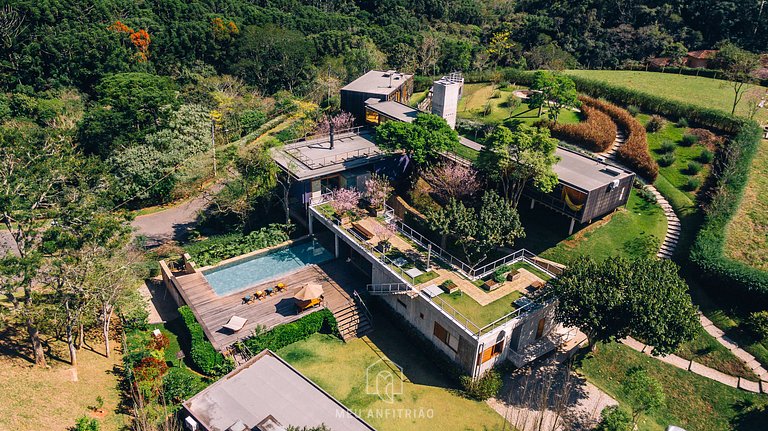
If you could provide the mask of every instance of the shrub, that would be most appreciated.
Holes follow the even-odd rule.
[[[194,262],[201,266],[208,266],[223,260],[264,248],[276,245],[289,240],[290,226],[278,224],[271,224],[259,230],[251,232],[247,235],[231,234],[211,237],[206,240],[194,243],[186,247],[186,251],[190,254]]]
[[[323,332],[338,335],[337,321],[329,309],[324,309],[305,316],[293,322],[278,326],[269,331],[254,336],[243,341],[244,344],[255,354],[265,349],[276,351],[288,345],[305,339],[311,335],[318,332]]]
[[[581,109],[586,121],[576,124],[569,124],[549,123],[548,125],[554,137],[568,142],[594,152],[602,152],[608,150],[614,142],[617,134],[617,127],[615,122],[605,113],[596,107],[600,103],[605,103],[582,95],[579,99],[582,103]]]
[[[689,123],[686,118],[682,117],[678,119],[677,124],[678,127],[685,128],[689,127]]]
[[[688,179],[686,183],[685,188],[690,191],[694,191],[698,189],[701,185],[701,180],[697,178],[693,177],[692,177]]]
[[[223,356],[220,352],[216,351],[212,344],[206,338],[202,327],[197,321],[189,306],[182,306],[178,310],[184,322],[190,337],[191,344],[190,355],[192,361],[199,370],[205,374],[211,376],[218,376],[228,373],[233,367],[232,362]]]
[[[750,333],[758,340],[763,340],[768,339],[768,310],[762,310],[764,311],[751,312],[746,321],[746,326]]]
[[[666,120],[662,117],[658,115],[652,115],[652,116],[646,125],[646,130],[649,132],[657,132],[661,130],[666,124]]]
[[[698,162],[694,161],[690,161],[688,164],[686,171],[689,175],[694,175],[698,174],[701,170],[702,168],[702,164]]]
[[[501,106],[509,109],[513,111],[518,108],[521,104],[521,99],[516,96],[512,95],[510,95],[508,99],[499,106]]]
[[[669,140],[664,140],[666,141],[663,141],[660,147],[660,151],[663,153],[669,153],[675,150],[677,146],[675,143]]]
[[[72,431],[100,431],[100,424],[95,418],[91,418],[87,416],[83,415],[77,419],[75,425],[72,429]]]
[[[691,134],[685,134],[682,139],[681,141],[681,145],[688,147],[689,147],[697,143],[699,140],[698,136]]]
[[[698,161],[704,164],[709,164],[713,162],[714,158],[714,153],[708,149],[704,148],[700,154],[697,158]]]
[[[617,406],[608,406],[601,413],[601,420],[595,430],[596,431],[629,431],[632,429],[633,425],[631,416]]]
[[[640,108],[635,105],[628,105],[626,108],[627,111],[634,117],[636,117],[640,112]]]
[[[484,401],[490,398],[497,396],[502,386],[502,381],[500,373],[494,369],[490,369],[477,379],[473,379],[471,376],[465,375],[460,378],[460,382],[465,396],[468,398],[480,401]]]
[[[174,404],[178,404],[194,395],[205,388],[205,384],[195,377],[188,371],[182,368],[175,367],[170,369],[163,379],[163,391],[166,400]]]
[[[675,161],[676,159],[674,155],[675,154],[670,153],[669,154],[665,154],[660,157],[659,158],[657,162],[660,167],[667,167],[671,166]]]
[[[642,199],[651,204],[655,204],[657,203],[657,199],[655,195],[648,189],[644,187],[642,187],[638,189],[638,196]]]

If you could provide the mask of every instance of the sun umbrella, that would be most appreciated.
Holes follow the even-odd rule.
[[[296,299],[302,301],[310,300],[318,298],[324,294],[323,288],[320,284],[314,283],[308,283],[293,297]]]

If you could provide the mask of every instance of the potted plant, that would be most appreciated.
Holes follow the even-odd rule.
[[[369,179],[365,181],[365,186],[366,190],[364,194],[365,199],[368,201],[371,214],[379,217],[383,215],[386,201],[391,194],[393,189],[390,185],[388,178],[374,173]]]
[[[332,199],[330,204],[337,218],[337,223],[344,225],[349,223],[350,218],[350,214],[354,212],[357,207],[361,195],[357,190],[351,189],[342,189],[344,188],[335,190],[332,194]]]
[[[387,253],[391,246],[390,240],[396,233],[395,227],[389,223],[381,224],[377,223],[374,227],[373,232],[375,236],[379,239],[379,245],[383,253]]]

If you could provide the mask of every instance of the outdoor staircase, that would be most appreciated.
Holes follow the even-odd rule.
[[[372,318],[365,304],[356,292],[354,294],[355,298],[347,303],[343,306],[331,310],[337,322],[339,332],[345,342],[355,338],[360,338],[370,333],[373,329]]]
[[[654,195],[658,204],[662,208],[667,219],[667,228],[665,236],[656,257],[667,259],[671,259],[673,256],[680,237],[681,227],[680,221],[670,204],[653,185],[648,184],[644,187]],[[616,138],[612,146],[605,152],[600,154],[607,158],[615,161],[617,157],[616,151],[626,142],[626,133],[622,130],[617,130]]]
[[[409,285],[405,283],[387,283],[383,284],[367,284],[367,292],[372,295],[400,295],[404,294],[412,298],[418,296],[418,292]]]

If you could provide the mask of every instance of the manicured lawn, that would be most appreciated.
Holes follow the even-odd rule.
[[[527,104],[522,103],[514,109],[507,106],[508,101],[512,98],[514,89],[510,87],[499,89],[492,83],[472,83],[465,84],[462,96],[458,106],[458,117],[486,123],[498,124],[509,118],[516,119],[528,124],[532,124],[541,119],[546,119],[546,110],[540,118],[538,114],[538,109],[531,109]],[[568,110],[563,110],[557,121],[564,123],[576,123],[580,121],[578,113]],[[490,111],[485,113],[487,103],[490,105]]]
[[[732,388],[666,364],[656,359],[634,351],[627,347],[616,343],[600,345],[598,351],[587,355],[581,362],[578,369],[590,381],[618,400],[623,408],[629,409],[621,389],[621,383],[628,369],[635,367],[641,367],[662,384],[666,397],[665,406],[640,419],[639,430],[663,430],[670,424],[681,426],[689,431],[758,430],[765,426],[765,414],[749,414],[747,411],[751,405],[764,406],[768,403],[768,397]]]
[[[763,140],[760,145],[753,161],[748,182],[739,209],[726,230],[726,240],[725,251],[728,256],[764,271],[768,271],[768,201],[766,197],[768,193],[768,141]]]
[[[700,163],[699,158],[706,147],[698,143],[687,147],[680,144],[688,128],[678,126],[669,120],[660,131],[647,134],[648,145],[652,155],[658,162],[665,153],[662,149],[662,145],[666,142],[672,142],[677,145],[670,153],[674,155],[674,162],[668,166],[659,165],[659,173],[676,188],[684,193],[693,201],[697,190],[691,190],[686,186],[690,178],[696,178],[702,185],[710,173],[710,165],[702,163],[703,167],[697,174],[691,174],[687,171],[689,162],[696,162]],[[637,119],[644,125],[650,120],[650,115],[640,114]]]
[[[666,227],[666,219],[661,208],[657,205],[653,205],[640,198],[633,189],[626,207],[599,220],[595,220],[592,225],[585,225],[571,236],[567,236],[569,219],[541,206],[529,210],[529,201],[524,198],[521,202],[518,209],[521,215],[521,221],[526,231],[526,237],[515,244],[516,248],[524,248],[547,259],[562,263],[566,263],[580,255],[589,256],[598,260],[616,256],[632,258],[656,253],[664,236]]]
[[[565,73],[587,78],[599,80],[652,94],[711,108],[719,109],[730,113],[733,99],[733,89],[727,86],[727,82],[709,78],[673,74],[654,72],[630,71],[589,70],[570,70]],[[762,109],[756,119],[764,121],[768,120],[768,110]],[[737,114],[746,116],[746,103],[741,103],[737,108]]]
[[[452,294],[442,294],[438,296],[458,311],[476,325],[481,328],[486,325],[495,321],[513,311],[517,308],[512,302],[523,296],[521,292],[515,291],[489,304],[482,306],[468,295],[464,294],[460,291]]]
[[[760,379],[740,360],[701,327],[700,326],[693,340],[682,345],[676,353],[677,355],[734,376],[743,377],[755,381]]]
[[[479,152],[473,149],[460,144],[454,148],[453,153],[467,160],[473,161],[477,160]]]
[[[103,346],[89,341],[87,345],[78,352],[77,381],[72,381],[66,344],[53,339],[46,340],[49,346],[48,369],[34,367],[29,361],[6,353],[17,342],[26,351],[26,337],[20,332],[3,331],[0,353],[0,426],[0,430],[67,430],[74,425],[77,418],[83,415],[94,417],[90,406],[95,406],[97,397],[103,397],[106,416],[97,419],[102,431],[115,431],[125,429],[130,420],[120,409],[121,396],[118,387],[118,376],[114,371],[120,367],[122,358],[118,342],[110,358],[103,357]]]
[[[375,331],[370,336],[345,343],[332,336],[317,334],[279,350],[278,354],[329,393],[380,431],[437,430],[504,430],[504,419],[483,402],[472,401],[459,396],[436,364],[430,361],[424,352],[408,341],[382,317],[375,317]],[[401,394],[396,394],[391,404],[375,394],[375,385],[367,385],[367,371],[370,367],[368,375],[375,376],[380,372],[397,372],[394,364],[400,365],[407,380],[403,385]]]

